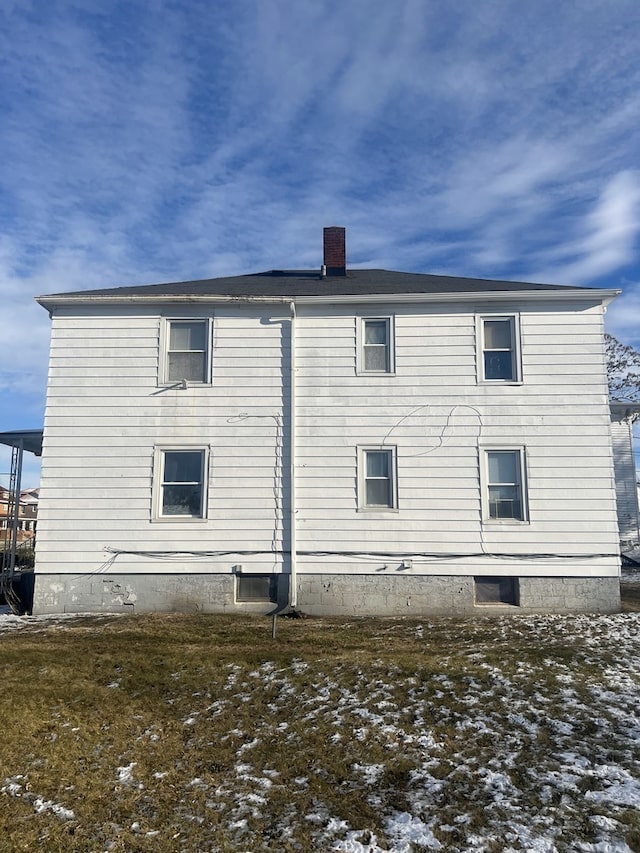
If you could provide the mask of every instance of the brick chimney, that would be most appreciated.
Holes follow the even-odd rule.
[[[323,228],[324,248],[323,273],[329,276],[346,276],[346,232],[344,227],[331,226]]]

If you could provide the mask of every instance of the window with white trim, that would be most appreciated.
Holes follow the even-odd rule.
[[[370,510],[385,510],[397,508],[396,457],[396,448],[373,448],[361,447],[359,451],[359,508]]]
[[[484,449],[484,478],[485,482],[484,497],[484,518],[488,521],[527,521],[526,483],[523,448],[495,449]]]
[[[358,373],[386,374],[394,372],[393,322],[391,317],[372,317],[370,318],[360,318],[359,336]]]
[[[206,517],[207,493],[208,448],[157,448],[155,462],[155,518],[180,520],[191,519],[201,519]]]
[[[518,319],[516,315],[507,316],[485,316],[480,318],[479,336],[481,341],[479,356],[480,366],[480,376],[483,381],[500,382],[518,382],[521,378],[520,362],[519,329]]]
[[[163,326],[163,350],[161,362],[161,382],[167,383],[185,381],[193,383],[206,383],[210,381],[210,321],[206,319],[166,319]]]

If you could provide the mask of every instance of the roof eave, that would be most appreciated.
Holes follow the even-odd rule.
[[[548,290],[476,291],[425,293],[414,294],[410,293],[394,293],[359,295],[309,296],[298,296],[293,300],[299,304],[312,304],[322,302],[338,303],[361,302],[411,302],[506,301],[516,300],[539,301],[550,299],[556,301],[583,301],[587,299],[608,304],[622,291],[618,290],[605,290],[585,288],[581,290],[568,289],[567,291]]]
[[[159,295],[137,295],[63,296],[38,296],[35,300],[49,311],[57,307],[80,305],[175,304],[182,303],[217,304],[288,304],[292,302],[299,304],[331,304],[401,302],[406,303],[429,302],[498,301],[509,301],[513,300],[534,301],[548,300],[557,301],[575,301],[594,300],[607,306],[622,290],[584,288],[577,290],[543,290],[477,291],[422,293],[398,293],[323,295],[280,295],[276,296],[254,295]]]

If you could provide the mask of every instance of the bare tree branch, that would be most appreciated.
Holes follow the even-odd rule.
[[[610,396],[615,399],[620,399],[632,401],[640,401],[640,353],[632,347],[622,343],[613,336],[605,333],[605,349],[607,361],[607,372]]]

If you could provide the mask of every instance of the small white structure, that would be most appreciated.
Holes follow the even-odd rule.
[[[640,404],[632,401],[612,401],[610,405],[612,426],[612,438],[619,532],[623,552],[630,551],[636,552],[640,546],[640,516],[638,498],[637,474],[635,466],[633,424],[640,416]]]
[[[619,545],[603,335],[603,309],[618,291],[346,268],[344,228],[325,228],[325,261],[320,271],[277,271],[237,277],[50,295],[37,299],[52,316],[52,340],[43,455],[34,612],[123,609],[269,612],[292,607],[313,614],[391,614],[614,611],[619,607]]]

